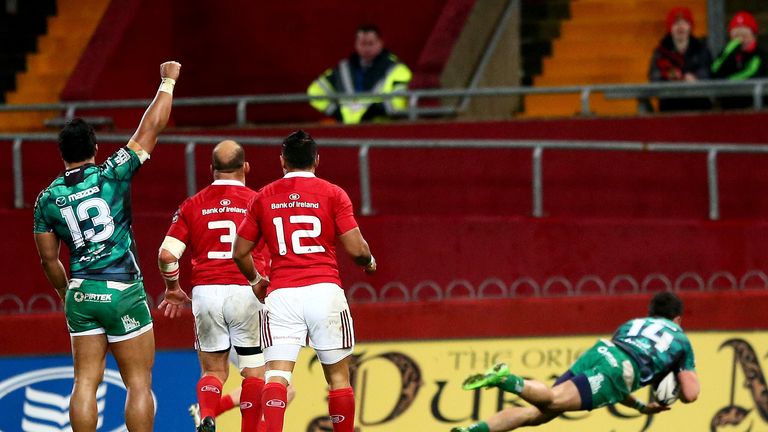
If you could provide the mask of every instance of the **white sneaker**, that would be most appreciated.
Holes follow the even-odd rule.
[[[195,404],[190,405],[188,409],[188,411],[193,420],[196,429],[200,426],[201,422],[200,411],[200,407],[198,403],[193,403]]]

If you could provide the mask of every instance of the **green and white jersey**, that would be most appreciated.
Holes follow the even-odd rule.
[[[695,363],[694,354],[689,339],[678,325],[668,319],[662,318],[647,317],[631,320],[619,327],[612,337],[612,342],[630,355],[639,367],[638,372],[641,386],[656,382],[662,378],[671,371],[676,372],[683,370],[695,371]]]
[[[122,147],[100,165],[87,164],[74,169],[66,170],[38,195],[34,211],[34,233],[52,232],[70,248],[70,277],[93,280],[129,281],[141,279],[141,274],[136,258],[136,250],[132,230],[131,199],[130,189],[132,177],[149,155],[143,152],[139,155],[128,147]]]

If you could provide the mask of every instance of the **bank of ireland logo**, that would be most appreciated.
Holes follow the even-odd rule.
[[[228,199],[222,199],[220,202],[221,205],[224,206],[229,206],[231,203],[232,202]]]
[[[289,199],[293,200],[295,201],[300,199],[300,195],[297,193],[293,193],[289,195]]]
[[[69,405],[74,375],[72,366],[64,366],[39,369],[12,376],[0,382],[0,410],[3,414],[0,418],[0,431],[45,432],[67,432],[72,430],[69,420]],[[98,413],[97,430],[107,432],[128,432],[124,421],[123,410],[126,394],[126,389],[118,371],[106,368],[103,381],[97,389],[96,398]],[[153,393],[156,408],[157,403]]]
[[[55,201],[56,205],[60,207],[63,207],[66,203],[66,198],[64,197],[57,197]]]
[[[84,298],[84,294],[82,292],[76,291],[73,296],[74,300],[77,302],[82,302]]]
[[[332,415],[331,417],[330,415],[331,422],[334,424],[342,423],[345,419],[346,418],[342,415]]]

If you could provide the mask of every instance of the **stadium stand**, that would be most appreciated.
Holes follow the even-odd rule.
[[[56,2],[52,0],[32,0],[21,2],[14,7],[4,7],[0,9],[0,45],[2,49],[2,61],[0,61],[0,101],[6,102],[5,93],[16,89],[16,74],[26,69],[26,54],[35,50],[38,44],[37,40],[38,36],[46,32],[46,18],[56,12]]]
[[[572,0],[570,4],[570,19],[563,22],[559,38],[552,44],[552,56],[544,60],[542,74],[532,80],[535,86],[556,86],[580,84],[636,83],[647,81],[648,64],[650,56],[661,35],[665,32],[664,18],[672,5],[669,1],[653,0],[644,1],[626,0]],[[562,95],[550,96],[536,95],[527,97],[525,101],[525,114],[529,116],[572,116],[578,104],[579,95]],[[617,101],[607,101],[601,97],[592,96],[593,112],[604,115],[630,115],[637,112],[637,103],[631,100]],[[698,36],[706,32],[706,0],[682,0],[674,2],[674,6],[686,6],[692,10],[696,24],[694,33]]]
[[[530,150],[444,150],[374,149],[370,151],[374,216],[362,221],[377,243],[407,243],[409,238],[424,238],[426,250],[452,250],[452,274],[436,276],[433,270],[440,261],[413,269],[408,264],[418,262],[418,250],[380,257],[394,264],[371,282],[372,298],[399,298],[400,294],[409,299],[446,295],[453,283],[455,296],[472,295],[483,285],[509,294],[517,278],[531,278],[535,283],[518,285],[521,295],[569,294],[589,275],[582,289],[608,290],[617,275],[632,274],[627,290],[641,289],[647,275],[662,274],[674,285],[681,275],[694,272],[693,289],[708,289],[711,276],[725,270],[736,279],[736,287],[760,285],[761,276],[748,277],[751,270],[764,268],[766,258],[754,244],[746,257],[736,254],[766,229],[758,221],[768,210],[768,203],[760,196],[766,185],[761,173],[765,155],[720,155],[720,191],[723,222],[707,222],[706,157],[701,154],[679,154],[567,151],[544,152],[544,219],[531,219]],[[762,143],[768,142],[762,123],[765,113],[641,118],[405,123],[354,127],[314,126],[309,129],[318,138],[379,138],[558,139]],[[106,99],[132,97],[155,80],[133,75],[143,69],[128,63],[154,62],[153,55],[137,56],[137,52],[156,39],[136,30],[139,16],[169,17],[170,6],[151,8],[144,2],[110,3],[63,94],[70,99]],[[151,266],[155,249],[175,205],[185,197],[183,145],[163,145],[136,181],[135,205],[137,232],[150,294],[157,296],[161,287]],[[56,155],[55,143],[23,142],[24,210],[13,210],[12,157],[7,145],[0,167],[7,174],[0,179],[0,218],[6,226],[24,226],[36,195],[61,168],[57,157],[38,158],[40,154]],[[260,92],[280,74],[287,74],[279,89],[286,91],[304,84],[301,73],[311,77],[315,71],[298,70],[285,50],[272,49],[262,55],[283,58],[272,68],[254,68],[250,80],[242,70],[230,81],[213,81],[193,68],[203,68],[203,57],[188,49],[190,75],[180,90],[202,94]],[[423,23],[412,37],[420,43],[405,44],[405,35],[390,34],[390,42],[421,67],[423,85],[434,85],[441,57],[423,47],[437,44],[435,29],[461,22],[468,10],[455,2],[434,3],[412,13]],[[356,149],[324,148],[322,173],[348,190],[357,208],[361,205]],[[255,187],[279,176],[274,147],[251,147],[247,153],[256,169],[249,180]],[[22,290],[7,286],[0,294],[19,293],[25,309],[37,293],[50,293],[41,273],[34,269],[20,275]],[[684,245],[696,244],[699,254],[671,262],[642,258],[622,247],[628,240],[668,254],[680,254]],[[175,133],[256,136],[282,136],[290,127],[259,127],[242,129],[177,129]],[[13,230],[3,251],[9,263],[18,252],[33,259],[34,248],[24,230]],[[197,184],[207,183],[210,146],[197,146]],[[194,22],[176,29],[180,35],[166,38],[158,51],[174,52],[174,37],[186,37],[199,30]],[[594,0],[573,2],[574,21],[596,8]],[[193,109],[179,109],[174,115],[177,126],[201,118]],[[342,21],[355,23],[375,13],[352,7]],[[113,113],[119,126],[135,123],[138,114],[127,110]],[[640,11],[638,29],[653,27],[659,15]],[[477,235],[488,251],[504,251],[500,256],[471,253]],[[320,44],[328,58],[348,49],[340,40],[341,49],[330,43]],[[269,14],[287,17],[298,11],[283,4]],[[344,270],[351,286],[364,280],[346,265]],[[532,248],[517,239],[542,240],[541,248]],[[242,40],[264,45],[262,32]],[[561,3],[549,13],[561,18],[565,5]],[[99,152],[103,156],[116,147],[105,143]],[[499,225],[511,237],[492,235]],[[735,251],[718,259],[712,251]],[[207,51],[213,52],[220,42],[213,38]],[[568,253],[576,243],[582,245],[574,257]],[[222,20],[233,12],[218,11]],[[365,302],[366,288],[357,291]],[[591,248],[610,251],[603,256]],[[732,278],[714,278],[715,284]],[[32,306],[46,308],[44,301]]]
[[[60,94],[87,45],[109,2],[105,0],[65,0],[57,2],[33,2],[29,4],[41,3],[35,16],[37,20],[43,20],[43,34],[37,39],[37,34],[28,35],[34,43],[34,52],[26,56],[24,71],[16,75],[16,84],[14,89],[6,88],[5,101],[10,104],[23,104],[53,102],[60,100]],[[0,130],[18,131],[39,129],[47,118],[54,117],[57,112],[34,112],[32,113],[4,113],[0,118]],[[45,21],[45,13],[51,13],[56,7],[56,14]],[[26,2],[21,2],[23,11],[27,7]],[[37,27],[31,25],[32,32]]]

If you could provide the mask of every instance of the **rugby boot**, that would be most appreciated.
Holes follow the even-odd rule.
[[[210,416],[206,416],[208,417],[203,418],[200,424],[197,428],[197,432],[214,432],[216,431],[216,427],[214,418]]]
[[[462,387],[465,390],[473,390],[478,388],[491,387],[497,386],[505,380],[508,376],[512,375],[507,364],[505,363],[498,363],[488,370],[483,374],[476,374],[469,377],[463,382]]]
[[[198,403],[193,403],[195,404],[190,405],[188,409],[188,411],[193,420],[196,430],[200,425],[201,421],[200,412],[200,408]]]

